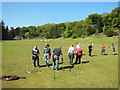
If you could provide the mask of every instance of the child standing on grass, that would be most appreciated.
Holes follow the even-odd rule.
[[[105,55],[105,46],[106,45],[102,44],[101,49],[101,55]]]

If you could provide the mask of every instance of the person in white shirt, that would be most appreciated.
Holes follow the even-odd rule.
[[[75,53],[73,45],[71,45],[68,50],[68,56],[70,60],[69,63],[71,66],[73,63],[74,55]]]
[[[36,47],[38,46],[34,46],[34,48],[32,50],[32,60],[34,60],[34,67],[38,67],[36,66],[40,67],[39,62],[39,55],[40,53],[38,48]],[[37,66],[36,64],[37,61]]]
[[[80,48],[80,43],[76,43],[76,50]]]

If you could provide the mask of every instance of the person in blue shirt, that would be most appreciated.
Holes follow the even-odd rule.
[[[46,60],[46,66],[49,67],[49,60],[51,56],[51,49],[48,47],[51,45],[47,44],[46,44],[43,52]]]

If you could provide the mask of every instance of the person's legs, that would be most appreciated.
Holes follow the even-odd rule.
[[[34,59],[34,67],[36,67],[36,59]]]
[[[49,66],[49,54],[45,54],[46,64],[46,66],[50,67]]]
[[[112,48],[112,55],[116,54],[115,53],[115,48]]]
[[[63,58],[61,58],[62,64],[63,62]]]
[[[71,55],[68,55],[69,59],[69,65],[71,62]]]
[[[35,68],[36,66],[36,60],[35,56],[32,56],[33,64]]]
[[[82,56],[83,55],[79,55],[79,63],[82,64],[81,60]]]
[[[56,60],[56,70],[60,69],[58,68],[59,66],[59,60]]]
[[[113,47],[112,49],[112,56],[114,54]]]
[[[73,61],[74,55],[71,55],[71,64],[73,64]]]
[[[47,58],[47,65],[49,68],[49,55]]]
[[[78,55],[76,55],[76,63],[75,61],[76,65],[78,61]]]
[[[40,66],[39,61],[39,57],[37,57],[37,65]]]
[[[79,65],[81,63],[80,56],[81,55],[78,55],[78,59]]]
[[[91,54],[92,50],[89,50],[89,56],[91,56]]]
[[[113,48],[113,55],[115,55],[115,48]]]
[[[47,64],[46,60],[47,56],[48,55],[44,54],[46,64],[47,66]]]
[[[89,51],[89,57],[90,55],[90,49]]]
[[[105,49],[103,49],[103,55],[105,55]]]
[[[60,69],[59,68],[59,57],[57,55],[56,60],[56,70]]]
[[[72,55],[70,55],[70,66],[72,62]]]
[[[103,48],[101,51],[101,55],[103,55]]]
[[[56,68],[55,67],[55,60],[54,60],[52,65],[52,69]]]

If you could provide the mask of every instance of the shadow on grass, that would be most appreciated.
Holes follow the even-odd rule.
[[[107,54],[100,54],[103,55],[109,55]]]
[[[40,65],[40,68],[44,67],[48,67],[45,65]],[[49,67],[53,65],[51,64],[49,64]],[[64,64],[62,62],[58,64]]]
[[[83,61],[82,64],[90,63],[89,62],[89,61]],[[74,65],[75,65],[80,63],[74,63]]]
[[[68,66],[60,67],[59,70],[67,69],[72,70],[70,69],[74,68],[74,65],[70,66]]]
[[[90,63],[89,62],[89,61],[83,61],[82,64]]]
[[[115,54],[110,54],[113,55],[118,55],[118,53],[113,53]]]
[[[105,54],[103,55],[107,55],[109,54]]]
[[[98,55],[96,55],[91,55],[91,57],[94,57]]]

